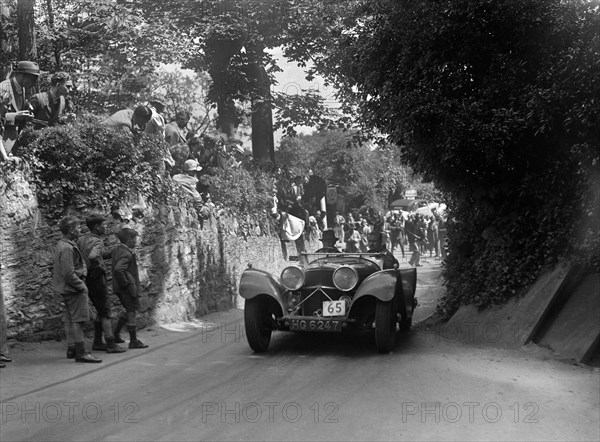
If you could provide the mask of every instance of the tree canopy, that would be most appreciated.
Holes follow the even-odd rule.
[[[336,84],[346,109],[356,110],[363,127],[386,135],[386,140],[401,147],[403,160],[451,196],[450,253],[444,273],[448,281],[448,297],[442,311],[449,314],[461,303],[474,303],[480,306],[500,302],[522,291],[541,269],[564,257],[577,257],[585,263],[600,267],[599,204],[600,146],[600,9],[598,1],[563,0],[404,0],[396,1],[354,1],[343,17],[337,16],[334,2],[327,2],[304,17],[304,23],[296,30],[295,43],[287,46],[287,55],[314,63],[314,70]],[[325,23],[331,24],[328,32],[314,39]]]

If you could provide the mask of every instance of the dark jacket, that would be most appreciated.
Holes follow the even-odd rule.
[[[124,244],[121,243],[112,250],[112,283],[114,293],[127,293],[133,297],[139,296],[140,286],[139,273],[135,254]]]
[[[48,126],[53,126],[59,123],[62,116],[64,116],[67,111],[67,103],[65,97],[61,96],[54,100],[52,98],[50,92],[44,92],[33,95],[29,101],[30,105],[34,114],[34,119],[46,122]],[[44,127],[44,124],[34,122],[34,128],[38,129]]]
[[[394,264],[400,266],[398,261],[390,251],[383,245],[378,249],[370,249],[367,253],[383,253],[383,270],[390,269],[394,268]]]

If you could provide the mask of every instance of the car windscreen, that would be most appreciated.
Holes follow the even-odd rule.
[[[380,254],[366,253],[348,254],[326,253],[308,253],[302,255],[303,264],[310,268],[316,267],[333,265],[338,266],[344,265],[351,266],[356,266],[375,265],[381,269],[383,265],[383,256]]]

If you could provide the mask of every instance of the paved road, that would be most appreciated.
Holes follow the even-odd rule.
[[[0,440],[115,440],[487,440],[599,440],[599,371],[591,368],[569,365],[545,357],[543,353],[472,347],[449,341],[420,327],[402,336],[392,354],[382,356],[375,351],[372,336],[275,334],[269,354],[254,355],[245,342],[241,310],[232,310],[203,318],[203,328],[155,329],[141,334],[152,347],[119,355],[104,355],[105,362],[98,365],[80,365],[64,359],[62,343],[46,343],[26,346],[13,352],[15,362],[0,371],[0,396],[2,408]],[[432,263],[420,270],[421,319],[432,311],[430,299],[439,269]]]

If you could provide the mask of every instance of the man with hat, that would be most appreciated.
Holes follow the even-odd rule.
[[[202,170],[202,165],[201,167],[195,159],[189,159],[183,163],[183,173],[174,175],[172,178],[174,182],[178,184],[189,194],[197,201],[202,202],[202,198],[200,194],[197,189],[198,179],[196,176],[196,173]]]
[[[335,235],[334,230],[327,230],[323,231],[321,242],[323,243],[324,247],[317,250],[316,253],[341,253],[335,246],[338,239]]]
[[[72,104],[69,98],[70,93],[73,88],[73,83],[69,74],[65,72],[58,72],[53,75],[50,82],[51,86],[49,91],[36,94],[29,100],[30,106],[35,118],[34,124],[34,128],[38,129],[47,126],[53,126],[57,124],[63,124],[75,117],[72,111]]]
[[[92,214],[86,218],[86,224],[89,230],[88,234],[79,237],[77,244],[87,268],[87,276],[85,282],[88,289],[88,295],[97,312],[94,324],[94,338],[92,349],[98,351],[105,351],[109,353],[120,353],[126,351],[115,343],[111,321],[111,307],[108,295],[106,274],[107,270],[104,260],[111,257],[111,252],[104,249],[105,217],[99,214]],[[106,344],[103,343],[102,337],[103,331]]]
[[[31,61],[20,61],[10,75],[10,79],[0,82],[0,128],[3,128],[2,141],[3,148],[2,157],[7,156],[11,151],[18,138],[18,134],[22,127],[22,123],[29,121],[33,118],[33,114],[27,109],[27,101],[31,91],[37,83],[40,72],[38,64]]]

